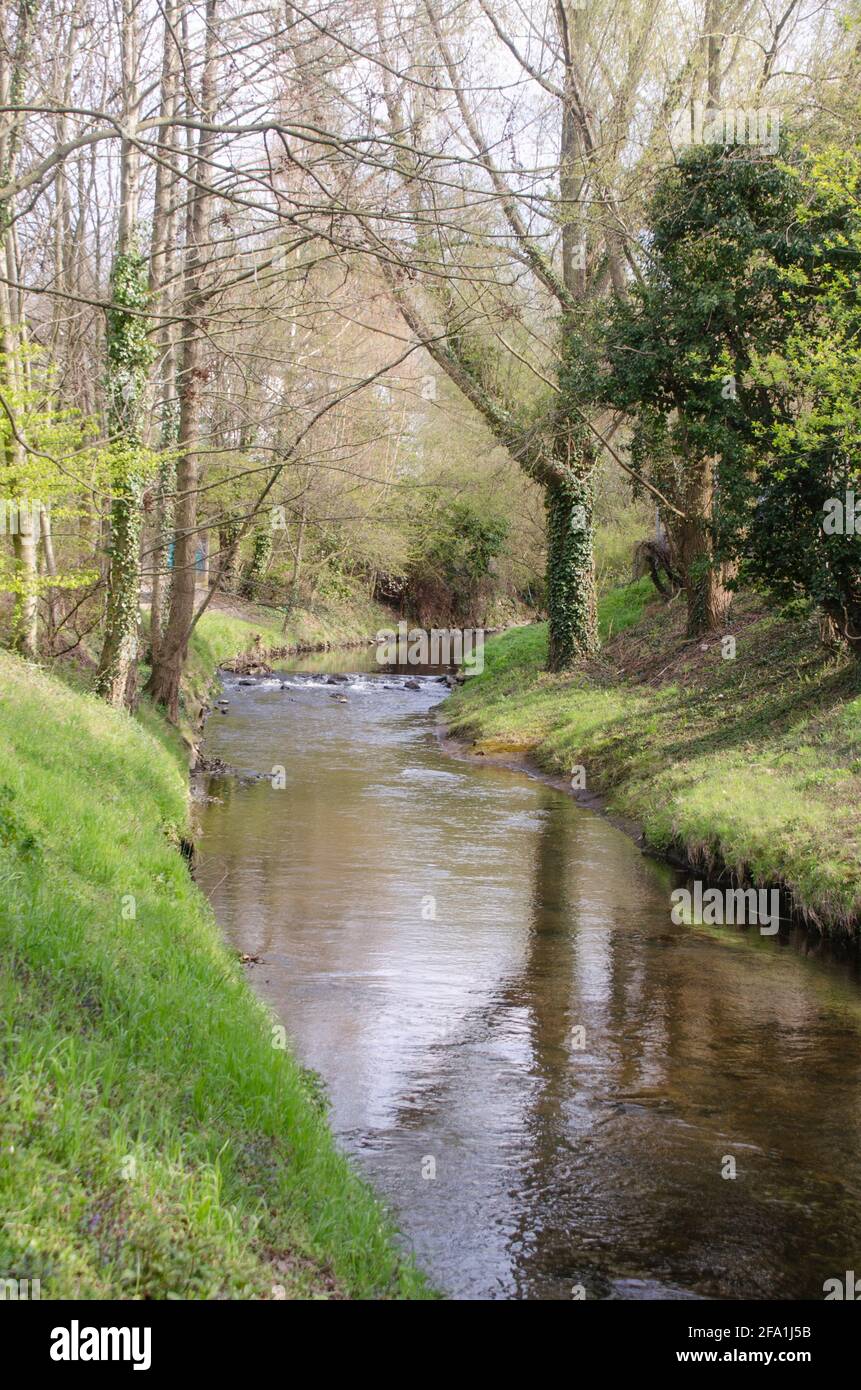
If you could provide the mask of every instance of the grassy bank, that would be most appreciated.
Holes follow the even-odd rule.
[[[250,633],[260,635],[264,647],[269,650],[304,650],[343,646],[368,640],[380,628],[392,625],[392,611],[360,594],[329,603],[323,601],[295,608],[284,624],[284,611],[222,596],[206,610],[195,631],[195,640],[198,656],[208,668],[236,654]]]
[[[859,671],[845,655],[822,647],[813,620],[788,621],[749,597],[739,597],[725,634],[735,636],[736,657],[725,658],[720,638],[685,640],[683,603],[645,603],[649,592],[644,582],[610,594],[602,601],[602,627],[609,638],[598,660],[576,675],[551,676],[544,672],[547,633],[543,625],[513,630],[487,643],[484,671],[454,695],[445,707],[452,732],[475,741],[476,752],[529,754],[543,769],[568,776],[575,765],[585,767],[587,789],[605,795],[609,809],[641,822],[648,844],[661,851],[674,850],[709,872],[725,867],[741,879],[783,886],[796,909],[826,932],[855,935],[861,915],[861,708]]]
[[[271,1017],[251,992],[177,849],[187,814],[187,768],[180,743],[146,712],[142,724],[5,653],[0,652],[0,737],[4,751],[0,788],[0,1041],[0,1199],[6,1220],[0,1242],[0,1278],[40,1278],[42,1298],[423,1296],[423,1280],[396,1253],[392,1230],[378,1202],[336,1151],[311,1080],[280,1047]],[[196,657],[201,663],[244,644],[216,613],[202,627]]]

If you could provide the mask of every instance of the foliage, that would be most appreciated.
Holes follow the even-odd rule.
[[[271,513],[267,512],[254,528],[253,536],[252,553],[241,582],[240,591],[245,597],[253,598],[258,595],[261,582],[265,574],[271,557],[273,545],[273,531]]]
[[[688,157],[659,183],[651,206],[650,269],[644,283],[610,313],[606,341],[610,369],[604,381],[605,399],[637,415],[632,450],[636,464],[672,497],[685,500],[687,476],[705,459],[719,461],[713,523],[716,555],[744,560],[743,572],[788,598],[805,596],[820,603],[852,641],[861,635],[861,550],[857,536],[823,533],[823,505],[860,482],[856,462],[861,428],[859,359],[861,239],[860,162],[856,155],[830,148],[815,155],[789,140],[783,157],[771,161],[709,147]]]
[[[97,489],[107,484],[110,464],[105,452],[92,445],[93,423],[73,408],[60,405],[57,400],[57,370],[41,349],[30,346],[18,348],[12,360],[0,353],[0,367],[5,407],[0,413],[0,449],[10,465],[5,472],[0,498],[2,531],[10,532],[23,512],[32,517],[37,534],[41,531],[39,507],[46,507],[53,526],[77,522],[88,513],[81,497],[82,483]],[[97,575],[89,560],[66,550],[56,575],[26,573],[13,566],[7,554],[0,554],[0,590],[20,594],[25,591],[42,593],[50,589],[73,591],[92,583]]]
[[[861,499],[861,159],[854,153],[829,148],[807,161],[803,197],[796,208],[791,260],[777,269],[780,311],[773,326],[774,340],[753,350],[748,374],[749,392],[757,404],[754,447],[747,453],[748,510],[737,523],[737,533],[748,523],[740,538],[746,574],[767,584],[785,599],[808,597],[822,606],[839,632],[861,652],[861,524],[855,526],[854,495]],[[839,505],[834,527],[828,524],[831,499]]]
[[[482,609],[487,597],[486,583],[493,573],[494,563],[502,551],[509,529],[507,521],[499,515],[480,509],[471,501],[449,498],[434,490],[426,496],[412,526],[412,552],[407,571],[404,602],[409,611],[441,621],[463,623],[484,618]]]

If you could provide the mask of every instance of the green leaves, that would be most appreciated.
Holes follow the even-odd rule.
[[[107,384],[110,431],[112,435],[122,431],[127,443],[137,439],[140,433],[144,394],[148,370],[153,358],[153,350],[149,339],[147,310],[149,295],[146,263],[139,250],[135,249],[116,258],[111,279],[112,306],[107,312]]]
[[[686,474],[704,460],[717,460],[713,529],[719,554],[743,560],[744,573],[786,597],[812,597],[824,606],[851,642],[861,641],[861,543],[857,536],[822,536],[822,508],[827,499],[861,484],[861,280],[861,162],[854,152],[832,148],[813,154],[791,140],[783,160],[751,160],[712,149],[696,150],[660,182],[652,203],[651,262],[645,284],[634,289],[629,302],[612,309],[604,332],[609,369],[601,385],[605,400],[636,415],[632,452],[640,468],[657,483],[683,490]]]

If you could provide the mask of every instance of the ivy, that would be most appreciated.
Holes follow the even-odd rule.
[[[558,376],[560,407],[557,416],[549,478],[545,483],[545,506],[547,518],[546,588],[549,626],[549,669],[560,671],[593,654],[598,647],[594,552],[594,457],[585,417],[596,396],[597,365],[592,342],[590,311],[584,306],[576,318],[566,314],[562,327],[561,360]]]
[[[107,312],[106,385],[113,492],[111,517],[110,580],[104,644],[95,683],[96,691],[115,706],[131,700],[131,676],[134,671],[138,642],[143,483],[152,466],[152,455],[141,445],[147,373],[152,359],[146,312],[149,300],[146,262],[136,245],[116,257],[111,280],[111,307]]]
[[[273,548],[273,523],[270,511],[254,530],[251,557],[242,581],[241,592],[244,597],[253,598],[257,595],[259,588],[268,568]]]
[[[149,295],[146,261],[135,245],[128,251],[117,256],[111,278],[111,306],[107,313],[107,338],[106,345],[107,367],[106,381],[110,432],[112,436],[122,433],[126,444],[140,443],[144,400],[148,372],[153,356],[148,330],[147,310]]]
[[[581,427],[579,431],[569,431],[564,437],[564,462],[560,461],[559,474],[545,486],[545,503],[547,519],[547,601],[549,624],[549,668],[555,672],[568,668],[579,658],[591,656],[597,648],[597,625],[593,544],[594,530],[594,488],[590,452]]]

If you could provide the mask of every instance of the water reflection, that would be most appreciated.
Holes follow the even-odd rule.
[[[566,1297],[581,1284],[589,1297],[821,1297],[823,1281],[861,1262],[858,1145],[861,1017],[856,961],[735,928],[674,926],[668,896],[679,876],[643,856],[626,836],[541,781],[445,755],[432,733],[427,713],[444,692],[435,681],[409,690],[402,675],[378,674],[371,648],[335,702],[323,675],[230,688],[230,712],[209,722],[207,752],[258,773],[285,766],[287,788],[212,778],[202,820],[200,878],[232,943],[263,959],[251,979],[282,1016],[301,1058],[326,1078],[335,1130],[394,1207],[405,1235],[438,1285],[459,1296]],[[721,1177],[727,1155],[735,1159],[737,1177]]]

